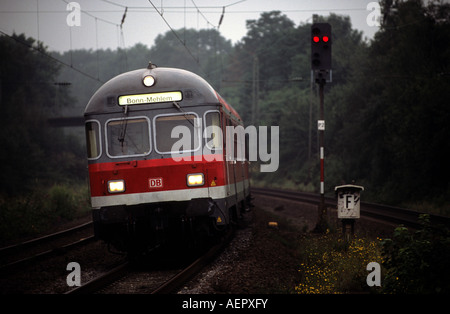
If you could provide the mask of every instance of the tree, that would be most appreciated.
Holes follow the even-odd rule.
[[[214,29],[205,30],[183,29],[175,31],[176,35],[170,30],[163,35],[158,35],[153,46],[150,50],[149,54],[152,62],[160,66],[181,68],[198,74],[203,77],[218,90],[220,89],[224,67],[224,60],[231,51],[232,47],[231,42],[220,35],[218,31]]]
[[[450,13],[450,6],[435,2],[424,8],[420,1],[396,2],[396,12],[385,6],[386,18],[381,30],[376,35],[368,51],[368,56],[360,70],[355,71],[354,80],[345,97],[344,114],[348,122],[343,122],[343,128],[337,144],[343,149],[349,176],[359,176],[371,185],[370,190],[384,197],[378,201],[399,203],[404,200],[414,201],[438,196],[443,200],[445,194],[449,192],[447,158],[445,152],[450,151],[450,129],[447,122],[450,117],[447,105],[450,94],[447,75],[450,71],[450,24],[448,19],[440,19]],[[353,141],[347,140],[353,136]]]
[[[0,144],[2,148],[0,152],[0,161],[2,168],[0,175],[0,191],[9,195],[31,190],[38,184],[59,178],[61,169],[77,168],[71,173],[79,178],[84,165],[74,158],[74,163],[69,163],[66,157],[64,163],[60,164],[62,153],[69,157],[79,153],[78,145],[69,144],[61,133],[49,127],[47,120],[71,101],[70,93],[63,87],[55,84],[59,68],[58,64],[52,59],[47,56],[46,48],[40,43],[31,38],[27,38],[23,35],[14,35],[10,37],[0,36],[0,106],[2,113],[0,120]]]

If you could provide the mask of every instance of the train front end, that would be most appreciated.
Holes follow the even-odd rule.
[[[90,188],[95,235],[110,244],[117,250],[128,252],[146,252],[167,243],[185,246],[209,237],[224,228],[230,223],[231,215],[227,208],[236,199],[231,190],[224,156],[222,127],[223,115],[232,113],[223,104],[220,97],[207,82],[193,73],[179,69],[157,68],[150,64],[148,68],[124,73],[108,81],[93,96],[85,109],[86,135]]]

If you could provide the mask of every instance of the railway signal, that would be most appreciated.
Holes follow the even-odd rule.
[[[328,23],[313,23],[311,27],[311,70],[316,82],[319,86],[319,95],[320,101],[318,127],[319,133],[320,157],[320,193],[321,197],[318,209],[318,219],[315,230],[322,232],[327,229],[327,210],[325,204],[324,170],[324,133],[325,129],[324,110],[324,86],[327,81],[326,76],[329,73],[331,82],[331,48],[332,42],[331,25]]]
[[[314,23],[311,27],[311,70],[327,70],[331,69],[331,48],[332,44],[331,29],[331,25],[328,23]]]

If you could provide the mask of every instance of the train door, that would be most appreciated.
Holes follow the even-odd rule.
[[[240,142],[240,132],[236,130],[237,125],[234,121],[230,120],[230,125],[233,131],[228,134],[229,139],[230,143],[233,147],[232,152],[230,152],[230,156],[231,162],[230,160],[231,169],[230,176],[232,180],[232,186],[230,191],[233,195],[232,201],[238,210],[239,204],[240,182],[241,171],[240,170],[240,146],[239,148]]]
[[[223,123],[223,131],[225,150],[224,156],[225,160],[226,170],[226,192],[227,200],[230,200],[230,196],[233,194],[234,188],[234,175],[233,154],[233,150],[230,146],[234,144],[233,143],[229,136],[227,127],[232,125],[230,119],[224,115]]]
[[[221,185],[224,175],[220,173],[223,169],[223,151],[222,126],[221,113],[217,110],[211,110],[204,113],[205,126],[205,139],[203,153],[210,156],[205,156],[209,162],[204,163],[207,177],[208,191],[210,197],[217,197],[217,195],[212,192],[211,188],[215,188],[219,182]]]
[[[237,134],[235,141],[236,156],[235,157],[236,162],[235,166],[236,180],[237,200],[239,207],[240,205],[242,210],[245,205],[244,203],[245,195],[245,169],[246,151],[245,147],[246,137],[245,132],[236,132]],[[244,130],[243,126],[241,125],[241,130]]]

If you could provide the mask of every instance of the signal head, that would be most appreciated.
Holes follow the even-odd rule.
[[[331,69],[331,42],[332,44],[331,35],[331,25],[328,23],[314,23],[311,27],[311,70],[327,70]]]

